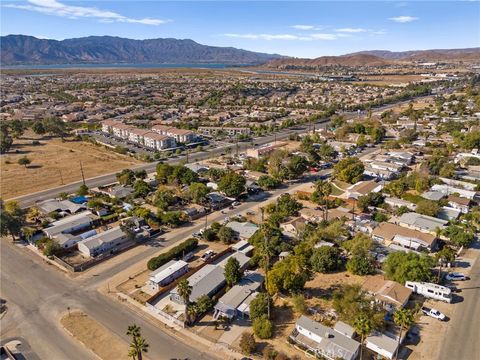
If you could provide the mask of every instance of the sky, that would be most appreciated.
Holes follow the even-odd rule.
[[[290,56],[311,58],[328,55],[338,55],[365,50],[388,50],[395,51],[476,47],[480,47],[480,2],[476,1],[272,1],[125,1],[7,0],[2,0],[0,7],[0,35],[21,34],[57,40],[94,35],[109,35],[135,39],[166,38],[191,39],[205,45],[230,46],[249,50]]]

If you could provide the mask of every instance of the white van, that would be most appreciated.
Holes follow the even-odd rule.
[[[446,302],[451,303],[452,299],[452,292],[449,288],[439,285],[431,283],[421,282],[415,282],[407,281],[405,286],[413,291],[413,292],[424,296],[424,297]]]

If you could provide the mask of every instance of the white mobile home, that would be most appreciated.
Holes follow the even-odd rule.
[[[425,296],[425,297],[433,299],[450,303],[452,300],[452,296],[451,289],[443,286],[431,283],[421,282],[415,282],[407,281],[405,286],[410,289],[415,293]]]
[[[186,273],[188,272],[188,263],[182,260],[176,261],[172,260],[167,263],[158,269],[154,271],[149,274],[149,279],[147,284],[151,290],[158,291],[162,287],[167,285]]]

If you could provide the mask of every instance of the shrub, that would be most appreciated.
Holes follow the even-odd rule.
[[[293,307],[295,312],[298,313],[304,314],[306,311],[306,305],[304,296],[301,294],[297,294],[292,297]]]
[[[272,337],[273,333],[273,324],[265,315],[259,318],[258,318],[253,321],[253,328],[255,335],[261,339],[268,339]]]
[[[274,360],[277,358],[278,352],[274,349],[272,345],[268,345],[262,350],[263,358],[266,360]]]
[[[263,316],[267,314],[268,308],[268,298],[266,293],[260,293],[251,301],[249,309],[250,309],[250,318],[252,321]]]
[[[246,332],[245,332],[241,335],[240,344],[239,342],[240,350],[241,348],[243,354],[248,355],[252,354],[255,350],[257,345],[253,334]]]
[[[198,239],[191,238],[174,247],[167,252],[159,255],[150,259],[147,264],[148,269],[152,271],[162,266],[172,259],[180,257],[186,254],[195,249],[198,245]]]

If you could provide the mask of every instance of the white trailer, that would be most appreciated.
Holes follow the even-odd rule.
[[[405,286],[410,289],[415,293],[422,295],[425,297],[450,303],[452,300],[452,292],[449,288],[439,285],[431,283],[421,282],[415,282],[407,281]]]

